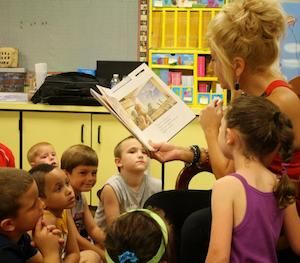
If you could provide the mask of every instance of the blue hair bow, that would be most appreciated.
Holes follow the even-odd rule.
[[[120,263],[124,263],[128,261],[131,263],[135,263],[138,262],[138,258],[136,257],[135,253],[129,251],[125,251],[125,252],[118,256],[119,260]]]

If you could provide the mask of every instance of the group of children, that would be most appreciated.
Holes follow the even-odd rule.
[[[116,144],[114,155],[118,173],[109,179],[98,193],[100,204],[93,219],[83,193],[91,190],[95,184],[98,164],[97,154],[93,149],[85,145],[73,145],[62,154],[60,169],[58,165],[58,159],[53,146],[48,143],[38,143],[28,151],[28,160],[32,167],[29,172],[12,168],[0,168],[0,262],[62,262],[101,262],[175,262],[172,241],[172,229],[160,211],[142,209],[147,198],[161,190],[161,182],[157,179],[150,177],[146,172],[149,161],[148,153],[138,140],[131,136]],[[291,122],[274,104],[260,97],[247,96],[236,99],[228,109],[222,121],[218,140],[225,155],[234,160],[237,172],[216,181],[213,191],[212,204],[213,222],[207,262],[214,262],[219,256],[231,262],[243,262],[242,258],[254,258],[258,256],[267,259],[263,262],[276,262],[276,245],[283,225],[294,250],[300,251],[300,224],[294,201],[294,194],[284,173],[280,180],[264,166],[263,160],[279,148],[284,159],[288,160],[292,149],[293,135]],[[252,239],[253,233],[259,240],[260,254],[253,250],[256,241]],[[253,143],[259,139],[259,144]]]
[[[98,192],[100,203],[96,215],[96,221],[93,217],[83,193],[91,191],[97,180],[98,158],[96,152],[90,147],[82,144],[70,146],[61,156],[60,165],[54,146],[47,142],[37,143],[30,148],[27,155],[28,161],[32,168],[27,172],[23,170],[10,168],[1,168],[0,179],[1,183],[0,204],[0,261],[7,262],[45,262],[48,257],[53,262],[105,262],[104,244],[106,228],[121,214],[132,209],[141,208],[149,196],[161,190],[161,180],[150,177],[146,172],[149,162],[148,153],[137,139],[131,136],[121,141],[115,148],[115,162],[119,172],[109,180]],[[9,177],[12,183],[7,182]],[[13,223],[14,227],[8,227]]]

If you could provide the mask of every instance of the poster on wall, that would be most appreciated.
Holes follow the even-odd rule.
[[[288,26],[286,34],[282,42],[281,49],[281,58],[280,63],[282,72],[289,81],[295,77],[300,75],[300,0],[288,0],[286,1],[281,1],[284,9],[288,16]]]

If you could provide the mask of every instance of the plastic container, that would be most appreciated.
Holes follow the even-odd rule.
[[[111,88],[112,88],[117,84],[120,82],[119,74],[113,74],[113,76],[110,82],[110,84]]]

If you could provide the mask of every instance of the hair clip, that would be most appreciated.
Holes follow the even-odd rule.
[[[136,257],[135,253],[129,251],[125,251],[125,252],[118,256],[119,260],[120,263],[124,263],[128,261],[131,263],[135,263],[138,262],[138,258]]]

